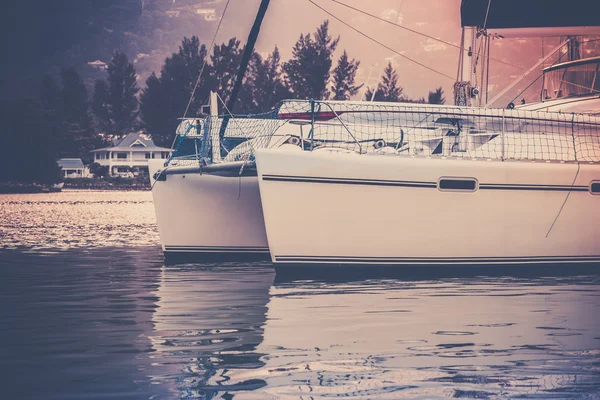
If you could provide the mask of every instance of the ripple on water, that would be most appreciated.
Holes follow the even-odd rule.
[[[462,331],[436,331],[431,333],[435,335],[456,336],[465,336],[476,335],[477,333],[478,332]]]

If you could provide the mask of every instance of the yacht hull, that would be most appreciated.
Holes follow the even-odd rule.
[[[169,259],[176,261],[190,259],[268,259],[268,250],[257,177],[253,176],[239,176],[194,172],[167,175],[164,180],[154,180],[153,176],[160,169],[164,169],[161,162],[150,160],[149,169],[152,181],[152,192],[158,227],[164,254]]]
[[[255,152],[267,235],[272,259],[275,263],[410,264],[483,264],[600,262],[600,196],[591,193],[592,182],[600,179],[600,165],[587,163],[511,161],[349,154],[320,151],[292,153],[266,149]]]

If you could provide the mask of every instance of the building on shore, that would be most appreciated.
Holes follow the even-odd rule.
[[[84,166],[83,161],[79,158],[62,158],[57,161],[58,166],[61,168],[61,173],[63,178],[86,178],[91,176],[88,168]]]
[[[99,60],[98,60],[91,62],[87,62],[87,65],[95,69],[102,71],[104,71],[108,69],[108,65],[105,63]]]
[[[168,159],[173,149],[156,146],[152,140],[139,132],[135,133],[131,133],[121,139],[113,140],[112,146],[93,150],[94,157],[94,162],[109,168],[109,174],[113,176],[119,176],[128,177],[140,174],[148,174],[148,159]]]

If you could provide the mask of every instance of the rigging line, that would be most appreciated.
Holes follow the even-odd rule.
[[[573,181],[570,190],[569,190],[565,199],[558,213],[553,222],[546,235],[546,239],[548,237],[550,233],[558,219],[563,210],[563,209],[567,202],[571,193],[580,171],[580,164],[578,161],[577,166],[577,170]]]
[[[515,100],[519,97],[532,86],[541,78],[542,78],[544,74],[543,70],[542,69],[542,73],[538,75],[536,79],[532,82],[524,89],[515,96],[509,103],[514,103]],[[555,65],[560,62],[561,58],[562,59],[565,54],[563,54],[559,56],[559,58],[551,65]]]
[[[368,16],[378,20],[413,33],[439,42],[458,49],[463,49],[462,47],[435,37],[415,30],[402,25],[397,24],[380,17],[357,8],[342,2],[338,0],[329,0],[335,3],[350,9],[357,12]],[[489,57],[491,60],[513,67],[522,70],[526,70],[526,68],[498,59]],[[464,51],[468,51],[466,48]]]
[[[209,57],[215,44],[216,39],[221,26],[225,16],[227,10],[231,0],[227,0],[227,2],[224,9],[212,40],[211,45],[208,51],[204,57],[203,64],[192,92],[188,103],[182,118],[185,118],[193,100],[196,90],[199,84],[204,70],[207,63],[207,57]]]
[[[319,5],[312,0],[307,0],[312,4],[330,16],[351,29],[370,40],[376,43],[397,55],[406,59],[420,66],[438,74],[448,78],[454,81],[454,78],[442,72],[436,70],[407,56],[395,50],[372,37],[359,30],[341,19]]]
[[[574,128],[575,113],[572,113],[572,118],[571,125],[572,135],[574,154],[574,159],[577,163],[577,170],[574,178],[568,193],[559,211],[547,233],[545,238],[547,238],[554,226],[563,210],[563,209],[567,202],[569,198],[578,176],[580,171],[580,163],[577,158],[577,150],[575,141]]]

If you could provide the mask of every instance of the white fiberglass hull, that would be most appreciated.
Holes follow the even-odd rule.
[[[266,149],[256,151],[260,190],[267,234],[272,260],[278,263],[326,263],[405,264],[591,262],[600,261],[600,195],[591,194],[592,181],[600,180],[600,165],[588,163],[495,161],[463,159],[349,154],[324,151],[294,152]],[[475,180],[475,190],[439,190],[440,178]]]
[[[152,189],[154,204],[163,251],[167,257],[180,255],[185,256],[197,255],[204,256],[264,256],[268,257],[268,249],[257,177],[251,176],[236,177],[198,172],[168,175],[165,180],[156,181],[152,178]],[[163,167],[162,162],[152,160],[149,164],[150,176]]]

